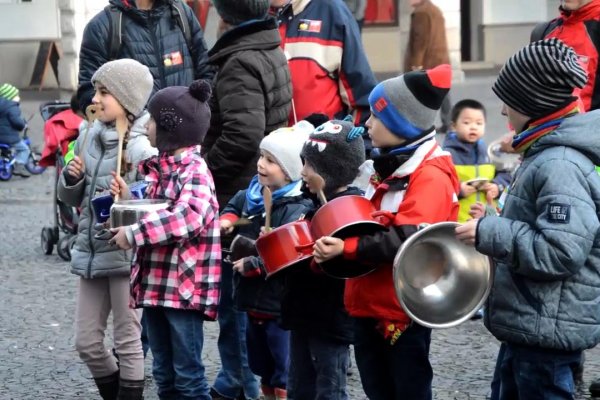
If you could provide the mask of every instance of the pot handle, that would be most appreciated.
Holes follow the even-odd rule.
[[[302,251],[313,247],[315,243],[316,242],[312,242],[307,244],[299,245],[295,246],[296,251],[302,252]]]
[[[372,213],[371,212],[371,217],[372,217],[377,220],[381,223],[387,226],[391,224],[391,223],[395,218],[395,214],[389,211],[385,210],[380,210]]]

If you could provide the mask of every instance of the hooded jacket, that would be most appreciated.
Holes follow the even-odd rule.
[[[171,86],[189,86],[194,79],[212,79],[214,73],[209,66],[206,46],[200,25],[192,10],[183,1],[189,23],[193,47],[189,49],[184,36],[178,24],[167,0],[155,0],[152,10],[139,10],[133,0],[110,0],[109,4],[122,11],[122,44],[117,58],[131,58],[148,67],[154,79],[153,93],[163,88]],[[103,9],[85,27],[80,52],[78,100],[83,111],[89,105],[94,94],[94,90],[91,79],[96,70],[109,60],[109,50],[111,35],[111,26],[109,14]],[[165,64],[166,59],[174,60],[169,67]],[[179,53],[178,58],[172,55]]]
[[[495,263],[495,275],[484,318],[485,324],[489,331],[500,340],[515,344],[569,351],[575,351],[593,347],[600,341],[600,309],[598,303],[600,296],[600,224],[598,215],[600,208],[600,177],[594,166],[600,164],[600,138],[595,130],[600,123],[600,110],[568,118],[554,131],[542,137],[528,149],[511,185],[500,217],[485,217],[479,221],[477,229],[477,250],[492,257]]]
[[[84,178],[71,186],[66,176],[68,169],[64,168],[60,176],[57,189],[58,198],[68,205],[81,208],[79,219],[77,237],[74,247],[71,251],[71,272],[87,279],[110,276],[126,276],[130,274],[132,252],[118,249],[108,244],[108,240],[99,240],[94,237],[100,230],[91,204],[91,200],[97,192],[108,190],[113,177],[110,172],[115,171],[117,163],[118,134],[115,128],[96,120],[87,132],[82,132],[77,141],[73,152],[81,157],[85,167]],[[134,123],[130,129],[129,138],[126,149],[127,164],[132,164],[124,178],[129,183],[136,180],[137,166],[141,161],[157,154],[157,150],[151,146],[146,135],[145,125],[149,118],[149,114],[145,112]],[[79,147],[85,142],[85,150]],[[86,133],[90,138],[85,139]]]
[[[0,143],[12,145],[20,141],[21,139],[20,133],[27,125],[25,120],[23,119],[19,105],[17,102],[3,98],[0,98]]]
[[[278,128],[286,126],[292,99],[290,76],[286,58],[279,46],[280,40],[275,19],[270,18],[262,21],[253,21],[233,28],[222,35],[209,53],[211,64],[218,67],[211,99],[211,125],[203,144],[204,157],[214,178],[219,203],[223,208],[238,191],[247,187],[256,172],[256,163],[259,157],[259,146],[262,139],[268,134]]]

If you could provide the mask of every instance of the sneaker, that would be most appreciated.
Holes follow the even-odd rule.
[[[478,320],[483,318],[484,313],[483,308],[480,308],[471,318],[471,320]]]
[[[24,164],[15,163],[14,166],[13,174],[19,176],[26,178],[31,176],[31,175],[27,170]]]

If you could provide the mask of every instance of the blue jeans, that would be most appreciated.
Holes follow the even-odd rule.
[[[248,354],[248,358],[251,370],[261,378],[261,384],[269,387],[276,388],[287,389],[287,383],[289,364],[289,332],[282,329],[275,320],[255,320],[250,317],[247,332]]]
[[[242,394],[248,399],[258,399],[260,395],[258,380],[249,367],[248,360],[246,339],[247,321],[246,313],[237,311],[233,307],[233,286],[232,281],[233,275],[231,263],[222,262],[221,296],[218,308],[218,321],[220,330],[217,344],[221,361],[221,367],[212,388],[223,397],[234,399]]]
[[[579,365],[582,352],[578,351],[571,352],[514,345],[506,342],[502,359],[499,364],[500,372],[500,391],[499,400],[573,400],[575,392],[575,386],[573,378],[573,368]]]
[[[399,338],[393,346],[376,328],[377,320],[364,318],[357,318],[355,324],[355,342],[354,346],[356,363],[359,371],[362,385],[367,397],[371,400],[431,400],[433,372],[429,360],[429,352],[431,336],[431,329],[413,323]]]
[[[288,384],[288,397],[297,400],[347,400],[348,396],[346,388],[347,372],[349,361],[349,345],[299,331],[291,331],[290,348],[290,370]]]
[[[30,150],[26,143],[22,140],[12,145],[12,147],[15,151],[15,162],[21,164],[26,165],[28,161],[30,154]]]
[[[210,400],[209,387],[205,375],[205,369],[201,359],[203,344],[203,316],[201,312],[188,310],[182,310],[157,307],[144,309],[149,342],[153,357],[153,377],[158,390],[158,395],[161,400]]]

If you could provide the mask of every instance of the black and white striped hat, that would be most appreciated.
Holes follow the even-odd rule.
[[[583,88],[587,81],[587,73],[580,65],[577,55],[572,48],[566,45],[559,39],[554,38],[532,42],[510,57],[502,69],[491,90],[509,107],[527,116],[534,118],[544,116],[555,110],[574,98],[573,93],[574,88]]]

